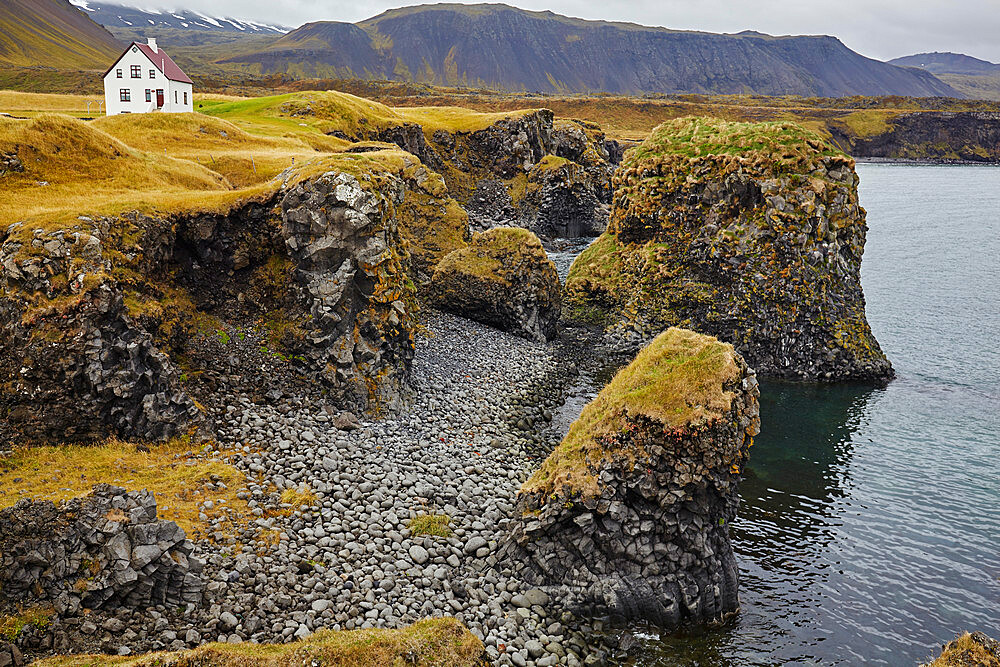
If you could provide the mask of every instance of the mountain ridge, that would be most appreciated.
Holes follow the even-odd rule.
[[[259,51],[241,54],[217,61],[262,74],[286,73],[299,78],[358,76],[445,85],[466,85],[513,91],[643,94],[650,93],[732,93],[789,94],[829,96],[893,94],[923,96],[962,96],[928,72],[898,67],[859,55],[832,36],[774,36],[748,31],[732,35],[566,17],[550,11],[528,11],[501,4],[460,5],[444,3],[396,8],[357,23],[313,22],[295,29]],[[345,39],[356,46],[348,55],[343,47]]]

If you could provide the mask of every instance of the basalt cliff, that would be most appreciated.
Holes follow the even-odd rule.
[[[158,217],[132,213],[112,218],[82,217],[61,229],[49,230],[14,223],[0,237],[0,346],[9,353],[0,358],[0,441],[88,441],[114,436],[159,441],[185,433],[200,423],[202,414],[188,387],[211,391],[223,386],[261,395],[282,381],[314,388],[345,409],[368,410],[396,405],[404,392],[412,349],[414,291],[407,275],[408,256],[398,229],[394,208],[404,200],[404,182],[386,172],[356,176],[339,171],[326,171],[220,213],[197,213]],[[228,344],[237,336],[244,345],[235,353]]]
[[[857,178],[852,160],[797,125],[777,123],[732,123],[713,119],[687,118],[663,124],[641,145],[629,151],[613,182],[615,196],[609,230],[574,262],[567,281],[564,310],[571,318],[605,327],[611,340],[646,341],[667,326],[684,326],[733,344],[747,362],[763,375],[814,380],[861,379],[884,382],[893,372],[866,320],[859,273],[866,235],[865,213],[858,203]]]
[[[755,375],[728,343],[673,327],[657,337],[588,404],[561,443],[519,490],[516,522],[501,557],[517,565],[524,580],[543,589],[565,608],[591,615],[610,614],[632,620],[642,619],[672,630],[683,622],[706,623],[722,622],[739,610],[738,569],[729,539],[729,525],[737,514],[739,480],[759,427],[758,390]]]

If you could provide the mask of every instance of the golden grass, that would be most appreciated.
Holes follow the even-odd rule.
[[[504,282],[507,271],[525,259],[533,262],[550,262],[538,237],[530,231],[520,228],[498,227],[474,235],[468,246],[450,253],[438,263],[435,273],[447,274],[452,273],[465,274],[488,280]]]
[[[980,643],[974,640],[969,633],[965,633],[959,638],[948,643],[938,658],[929,663],[927,667],[1000,667],[1000,655],[990,651]]]
[[[292,489],[286,489],[280,496],[281,502],[287,504],[291,505],[296,509],[305,505],[312,505],[317,501],[317,496],[308,485]]]
[[[371,629],[348,631],[321,630],[307,639],[286,644],[208,644],[192,650],[172,653],[155,653],[134,657],[91,655],[64,656],[43,659],[33,663],[38,667],[192,667],[198,665],[210,665],[218,667],[298,667],[302,665],[323,664],[341,667],[476,667],[487,664],[482,660],[484,651],[482,643],[453,617],[424,619],[402,629]]]
[[[446,538],[451,536],[450,522],[451,520],[447,514],[441,513],[433,513],[431,514],[422,514],[410,519],[408,523],[408,528],[413,536],[426,535]]]
[[[87,116],[87,101],[91,102],[89,115],[94,116],[99,115],[99,102],[103,102],[103,95],[86,95],[35,93],[7,90],[0,90],[0,111],[14,115],[27,115],[26,112],[34,113],[57,112],[77,116]]]
[[[732,393],[724,388],[739,375],[733,347],[714,338],[672,326],[653,340],[586,406],[561,443],[521,488],[521,493],[551,492],[563,486],[586,495],[599,494],[600,488],[590,468],[616,455],[636,455],[637,452],[608,452],[606,440],[625,431],[636,419],[643,418],[662,424],[665,431],[695,428],[720,417],[731,408]]]
[[[24,173],[8,173],[0,190],[0,228],[21,220],[69,218],[116,209],[115,202],[121,202],[122,208],[141,208],[140,201],[159,206],[194,194],[205,195],[226,193],[232,189],[224,177],[200,165],[187,161],[139,151],[87,123],[61,115],[47,114],[32,120],[23,121],[0,118],[0,152],[16,152],[24,166]]]
[[[155,494],[160,518],[174,521],[190,535],[207,531],[210,523],[199,518],[201,511],[209,518],[237,519],[247,512],[247,504],[236,495],[247,487],[244,475],[235,468],[219,460],[196,458],[189,450],[198,448],[182,439],[142,448],[150,451],[141,451],[136,445],[116,439],[111,439],[98,446],[73,445],[36,447],[16,449],[11,457],[0,459],[0,508],[10,507],[22,499],[60,501],[87,495],[96,483],[109,483],[133,490],[145,489]],[[226,490],[207,489],[207,483],[222,481]],[[214,502],[213,510],[202,510],[201,505],[206,499]]]
[[[895,114],[889,111],[872,109],[874,110],[859,110],[844,116],[842,120],[853,133],[859,137],[864,138],[880,135],[891,130],[893,126],[888,122]]]

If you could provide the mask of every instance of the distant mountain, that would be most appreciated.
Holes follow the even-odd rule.
[[[84,0],[69,0],[88,14],[93,20],[109,29],[150,27],[163,28],[178,28],[194,30],[243,33],[248,34],[280,34],[288,32],[289,28],[285,27],[229,17],[213,16],[189,10],[166,10],[144,9],[122,4]]]
[[[898,66],[913,67],[924,69],[935,74],[953,74],[976,75],[1000,72],[1000,64],[997,64],[962,54],[947,52],[931,52],[900,57],[887,62]]]
[[[357,24],[318,22],[304,25],[263,48],[219,60],[260,74],[283,73],[298,77],[343,77],[380,78],[448,85],[468,85],[514,91],[643,93],[662,92],[793,94],[813,96],[875,95],[962,96],[929,72],[900,67],[863,57],[830,36],[796,36],[776,37],[750,31],[731,35],[672,30],[631,24],[575,19],[548,12],[531,12],[499,4],[433,4],[395,9]]]
[[[916,54],[897,58],[888,62],[896,65],[919,68],[932,73],[946,83],[971,98],[981,99],[1000,100],[1000,65],[966,55],[947,52],[933,52]]]
[[[8,67],[30,67],[43,66],[62,69],[106,69],[125,47],[105,29],[65,0],[0,0],[0,65]]]

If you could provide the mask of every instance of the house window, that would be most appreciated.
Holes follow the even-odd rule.
[[[121,68],[117,68],[119,69],[116,69],[116,77],[119,79],[123,78],[123,71]]]
[[[179,103],[178,102],[178,91],[175,90],[175,104]]]
[[[130,102],[130,89],[120,89],[120,101],[125,102]]]
[[[149,78],[151,79],[155,79],[155,74],[156,70],[154,69],[150,69],[149,72]]]
[[[183,94],[183,104],[186,105],[188,104],[188,94],[189,93],[185,92]]]
[[[130,69],[130,74],[133,79],[141,78],[141,66],[137,65],[132,65]]]
[[[152,90],[150,89],[146,89],[145,92],[145,101],[147,102],[151,102],[152,100]]]

